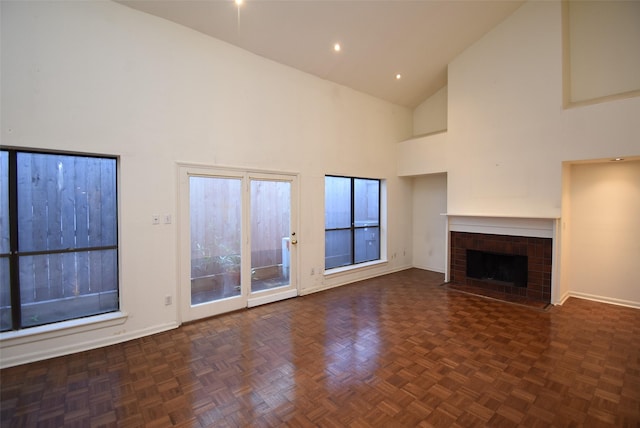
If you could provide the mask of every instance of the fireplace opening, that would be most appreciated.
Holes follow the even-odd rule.
[[[519,255],[503,254],[481,251],[466,249],[466,276],[472,278],[487,281],[497,281],[507,283],[517,287],[527,288],[528,270],[528,260],[527,256]]]

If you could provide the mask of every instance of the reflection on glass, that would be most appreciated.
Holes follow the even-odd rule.
[[[354,224],[356,227],[369,226],[379,226],[379,181],[368,179],[354,179]]]
[[[325,176],[325,270],[380,259],[380,180],[344,177]]]
[[[291,186],[289,182],[281,181],[251,180],[251,291],[255,292],[284,286],[289,284],[290,254],[290,224]]]
[[[351,232],[348,228],[347,230],[339,230],[325,231],[325,269],[329,269],[352,264],[352,251]]]
[[[355,229],[355,262],[358,263],[380,259],[379,228],[375,227],[366,227],[366,228]]]
[[[325,176],[325,229],[332,229],[347,228],[351,227],[351,179],[346,177]]]
[[[240,269],[241,265],[241,180],[234,178],[204,177],[192,176],[190,180],[191,270],[191,305],[193,305],[241,295]]]

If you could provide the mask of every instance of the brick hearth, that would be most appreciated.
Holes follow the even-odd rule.
[[[452,231],[450,237],[451,249],[450,279],[451,283],[481,288],[490,291],[518,296],[531,300],[550,303],[551,297],[552,247],[552,238],[546,238],[499,235],[476,233],[458,232]],[[485,281],[466,277],[467,249],[513,255],[523,255],[528,257],[528,279],[527,288],[519,287],[495,281]]]

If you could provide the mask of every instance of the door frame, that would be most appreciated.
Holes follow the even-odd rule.
[[[180,162],[177,165],[177,231],[178,235],[177,274],[177,285],[176,296],[179,322],[187,322],[241,309],[269,303],[299,295],[299,280],[298,275],[299,247],[292,245],[290,256],[290,275],[291,287],[281,290],[276,289],[266,292],[251,293],[250,232],[250,190],[251,179],[282,181],[290,181],[291,185],[291,230],[299,234],[299,174],[290,172],[239,168]],[[242,205],[241,213],[242,237],[241,250],[242,260],[241,291],[240,296],[216,301],[214,305],[205,303],[191,306],[191,246],[189,178],[192,176],[227,178],[241,179]]]

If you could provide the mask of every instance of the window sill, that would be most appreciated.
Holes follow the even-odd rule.
[[[18,346],[38,341],[91,331],[123,324],[127,321],[128,314],[124,312],[113,312],[89,317],[66,321],[14,331],[4,332],[0,333],[0,344],[4,347]]]
[[[387,260],[382,259],[369,262],[352,265],[326,270],[324,272],[324,276],[327,277],[339,276],[341,274],[356,272],[356,271],[365,270],[369,268],[376,267],[387,264]]]

